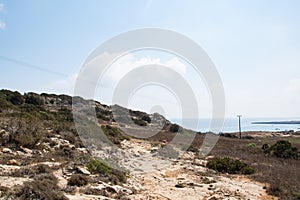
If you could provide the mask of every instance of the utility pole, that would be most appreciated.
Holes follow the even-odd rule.
[[[239,138],[241,139],[242,138],[241,133],[241,119],[242,115],[237,115],[237,116],[239,119]]]

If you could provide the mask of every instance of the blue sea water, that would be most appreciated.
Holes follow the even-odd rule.
[[[285,131],[292,130],[296,131],[300,131],[300,124],[252,124],[252,122],[256,122],[283,121],[300,121],[300,118],[243,118],[242,117],[241,122],[242,131],[272,131],[270,132]],[[237,117],[235,118],[227,118],[224,120],[224,124],[221,132],[226,133],[234,132],[238,132],[239,131],[238,124],[238,119]],[[205,119],[199,119],[198,128],[196,131],[204,132],[208,132],[211,120],[212,119],[208,119],[204,118]],[[189,119],[185,121],[185,123],[184,128],[193,129],[193,131],[196,123],[197,125],[197,119]],[[180,119],[171,119],[172,122],[175,123],[182,125],[182,120]]]

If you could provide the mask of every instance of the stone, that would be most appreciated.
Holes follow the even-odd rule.
[[[28,154],[32,154],[32,150],[29,149],[24,147],[20,147],[22,150],[23,151]]]
[[[14,159],[12,159],[8,161],[7,164],[10,165],[17,165],[17,166],[21,165],[20,162],[19,162]]]
[[[208,161],[206,160],[195,159],[193,163],[194,165],[201,166],[206,166],[206,165]]]
[[[122,193],[128,195],[134,194],[133,193],[131,190],[118,185],[114,185],[110,187],[112,188],[118,193]]]
[[[85,167],[77,166],[76,169],[78,172],[86,175],[91,175],[91,174]]]
[[[3,153],[7,153],[12,154],[13,152],[11,149],[7,148],[3,148],[2,151]]]

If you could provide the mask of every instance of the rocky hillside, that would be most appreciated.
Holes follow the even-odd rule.
[[[175,148],[170,148],[167,144],[177,133],[185,135],[193,132],[170,122],[158,114],[148,114],[143,112],[130,110],[117,106],[109,106],[90,100],[85,100],[79,97],[72,98],[66,95],[42,94],[28,93],[23,95],[19,93],[1,89],[0,94],[0,198],[5,199],[119,199],[248,199],[277,199],[266,194],[267,185],[252,181],[239,168],[236,174],[223,174],[207,168],[207,163],[214,157],[200,158],[195,145],[183,152]],[[75,126],[72,111],[72,101],[79,113],[87,118],[95,112],[96,120],[91,121],[96,124],[96,129],[101,129],[105,135],[118,149],[114,154],[120,154],[118,164],[125,168],[116,168],[106,161],[111,154],[110,149],[95,147],[87,147],[79,136]],[[152,130],[159,127],[159,133],[146,139],[139,139],[144,127],[148,127]],[[88,104],[94,105],[93,110],[85,109]],[[93,148],[97,150],[97,156],[93,153]],[[241,167],[248,167],[245,163]],[[176,157],[173,157],[175,151]]]

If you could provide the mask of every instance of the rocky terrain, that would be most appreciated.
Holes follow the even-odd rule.
[[[19,151],[14,151],[8,148],[3,148],[1,156],[14,157],[17,159],[9,159],[6,164],[0,164],[1,174],[1,188],[10,188],[1,194],[2,199],[12,198],[31,199],[40,199],[35,197],[34,190],[25,190],[27,196],[13,196],[19,192],[13,193],[9,192],[12,190],[18,191],[21,186],[21,191],[24,192],[24,186],[30,182],[36,181],[35,178],[50,173],[57,179],[57,189],[61,191],[62,199],[148,199],[277,199],[266,194],[262,184],[250,180],[243,176],[232,175],[222,176],[211,170],[204,167],[207,161],[195,158],[194,152],[185,152],[179,159],[166,161],[165,166],[161,167],[152,166],[151,171],[132,171],[128,177],[126,183],[118,184],[114,182],[102,180],[97,180],[97,176],[90,173],[86,166],[78,163],[60,161],[54,161],[38,162],[25,165],[21,162],[27,158],[32,157],[34,153],[40,154],[42,157],[43,152],[33,152],[29,149],[23,148]],[[147,154],[151,154],[156,148],[149,142],[141,140],[132,139],[130,140],[125,140],[121,143],[122,148],[128,149],[127,157],[134,155],[142,159]],[[88,181],[84,185],[70,186],[69,182],[73,175],[81,175],[90,179],[96,179]],[[71,149],[74,146],[58,136],[55,136],[50,139],[56,141],[58,145],[69,145]],[[74,151],[86,153],[84,148],[76,148]],[[149,161],[154,161],[157,157],[153,157]],[[44,151],[52,151],[46,147]],[[57,196],[48,198],[54,200]],[[144,164],[150,164],[145,162]]]
[[[129,110],[118,106],[107,106],[97,102],[84,100],[78,97],[74,98],[64,95],[39,94],[29,93],[24,95],[6,90],[0,90],[0,97],[0,199],[120,199],[208,199],[212,200],[221,199],[277,199],[277,197],[267,194],[270,185],[266,180],[260,179],[260,174],[265,172],[257,171],[259,164],[248,162],[257,172],[253,175],[246,173],[220,173],[207,167],[207,163],[218,155],[213,152],[210,156],[200,157],[196,145],[203,142],[203,134],[199,134],[195,141],[186,152],[175,146],[168,145],[169,141],[177,134],[196,134],[194,132],[183,128],[166,120],[163,116],[156,114],[149,115],[143,112]],[[78,133],[78,128],[74,124],[72,109],[72,103],[80,120],[87,125],[84,131],[102,130],[100,134],[109,140],[109,145],[95,142],[92,137],[98,138],[98,135],[89,135],[87,139]],[[146,127],[159,132],[157,134],[146,138],[140,137]],[[260,156],[265,155],[253,146],[247,150],[258,151]],[[230,141],[235,140],[223,136],[221,141]],[[291,161],[294,168],[298,165],[298,161]],[[249,140],[244,140],[239,144],[249,144]],[[228,155],[234,159],[240,157]],[[223,152],[228,148],[221,148]],[[297,180],[298,174],[294,175]],[[217,147],[215,151],[220,151]],[[246,160],[241,156],[241,160]]]

